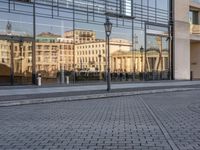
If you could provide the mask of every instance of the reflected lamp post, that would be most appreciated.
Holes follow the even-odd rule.
[[[12,23],[11,25],[10,21],[8,21],[6,27],[6,31],[7,35],[11,35],[12,31]]]
[[[99,73],[99,80],[101,80],[101,54],[98,55],[99,59],[99,69],[98,67]]]
[[[110,67],[110,37],[112,29],[112,24],[109,19],[109,17],[106,17],[106,22],[104,23],[106,38],[107,52],[107,91],[109,92],[111,89],[111,84],[110,86],[111,82]]]
[[[10,75],[11,73],[10,80],[12,86],[14,83],[14,70],[13,65],[14,67],[14,61],[13,56],[14,58],[14,53],[13,48],[14,50],[14,45],[12,41],[11,42],[11,49],[10,47],[11,51],[11,54],[10,52],[11,56],[10,69]],[[6,27],[6,34],[10,36],[12,35],[12,25],[8,20]]]
[[[61,57],[62,59],[60,63],[62,64],[60,64],[61,72],[60,70],[61,76],[61,84],[64,84],[65,82],[65,76],[64,78],[65,74],[65,73],[64,69],[65,71],[64,62],[65,64],[64,59],[64,53],[63,48],[61,49],[62,53]]]
[[[142,67],[143,77],[143,81],[145,79],[144,70],[144,62],[145,64],[144,59],[143,54],[144,56],[143,52],[144,54],[144,48],[141,46],[140,50],[141,56],[142,65],[141,63]]]
[[[137,50],[136,44],[138,44],[138,37],[135,33],[135,36],[133,36],[133,42],[132,55],[132,64],[133,68],[132,69],[132,77],[134,82],[135,76],[135,70],[136,66],[135,68],[136,62],[135,64],[136,55],[135,51]]]

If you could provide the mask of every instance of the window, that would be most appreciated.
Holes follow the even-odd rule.
[[[189,15],[189,19],[190,23],[195,24],[199,24],[198,15],[198,11],[190,10]]]

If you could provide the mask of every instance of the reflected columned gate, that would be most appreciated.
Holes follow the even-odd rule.
[[[172,55],[172,51],[171,47],[172,39],[170,35],[171,34],[170,27],[166,25],[161,24],[149,23],[145,23],[145,46],[144,57],[145,57],[144,64],[144,76],[145,80],[168,80],[172,78],[172,73],[171,68],[172,63],[171,62]]]
[[[172,20],[172,0],[101,0],[27,0],[0,0],[0,81],[0,85],[11,84],[35,84],[38,72],[42,75],[42,83],[60,83],[69,78],[70,82],[91,82],[104,81],[106,72],[106,47],[104,26],[105,18],[108,13],[115,14],[109,18],[113,24],[113,28],[110,41],[111,61],[111,73],[112,81],[158,80],[171,79],[173,74],[172,51],[172,30],[171,26]],[[12,29],[7,28],[9,23]]]

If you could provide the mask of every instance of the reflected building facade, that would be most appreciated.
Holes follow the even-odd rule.
[[[172,9],[172,5],[171,0],[115,0],[99,1],[95,0],[92,2],[88,0],[35,0],[18,0],[6,1],[0,0],[0,85],[19,84],[35,84],[37,80],[37,75],[41,73],[43,83],[60,83],[62,78],[69,76],[70,82],[74,82],[95,80],[105,80],[106,68],[106,46],[104,24],[106,16],[109,17],[113,24],[113,28],[110,41],[111,68],[113,82],[118,79],[114,74],[123,74],[125,79],[132,80],[149,80],[172,79],[173,75],[172,46]],[[108,16],[108,12],[115,15]]]

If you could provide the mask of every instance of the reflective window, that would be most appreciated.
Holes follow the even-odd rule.
[[[27,83],[30,80],[32,72],[36,70],[37,74],[41,73],[44,84],[55,83],[64,83],[69,79],[70,83],[92,81],[106,80],[108,44],[106,40],[104,25],[106,17],[105,12],[113,24],[109,42],[110,46],[110,65],[112,80],[113,82],[118,81],[143,80],[145,76],[148,80],[161,79],[166,79],[167,71],[169,74],[168,28],[148,25],[145,32],[145,22],[150,22],[154,24],[162,24],[167,26],[169,21],[169,0],[84,0],[36,0],[34,5],[33,1],[25,0],[18,0],[6,1],[0,0],[0,34],[1,40],[0,63],[7,66],[7,68],[12,67],[12,63],[14,64],[13,73],[11,71],[1,76],[7,76],[8,81],[12,75],[16,83],[26,77]],[[197,22],[195,12],[189,14],[193,23]],[[36,39],[35,48],[31,45],[35,33]],[[35,27],[33,23],[33,11],[35,7]],[[13,36],[18,39],[13,41],[9,39]],[[35,59],[33,56],[34,51],[36,55]],[[20,43],[20,38],[24,39]],[[12,50],[14,51],[11,57]]]

